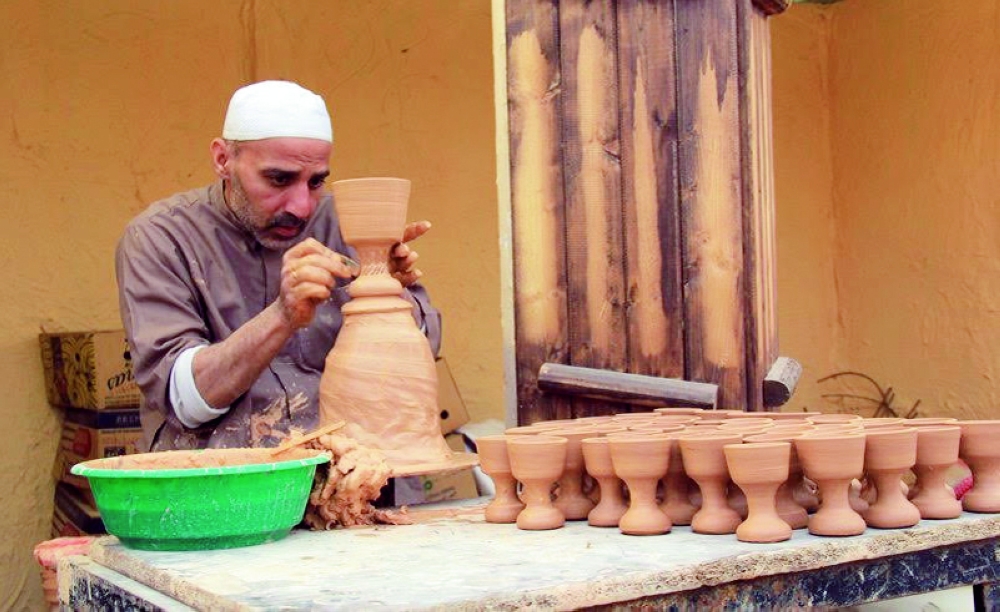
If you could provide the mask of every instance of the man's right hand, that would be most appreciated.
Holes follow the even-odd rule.
[[[297,329],[306,326],[312,321],[317,305],[329,298],[337,278],[350,278],[352,274],[349,266],[343,261],[342,256],[313,238],[308,238],[290,249],[284,254],[281,275],[281,286],[277,304],[283,317],[293,329]]]

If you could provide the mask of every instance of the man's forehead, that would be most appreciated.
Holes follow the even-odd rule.
[[[293,169],[305,166],[327,166],[332,148],[330,143],[314,139],[294,138],[274,138],[255,141],[247,141],[239,143],[241,153],[249,153],[257,166],[272,166],[276,168],[282,168]]]

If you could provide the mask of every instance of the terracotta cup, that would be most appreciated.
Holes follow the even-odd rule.
[[[507,447],[508,436],[500,435],[478,437],[476,441],[476,445],[482,470],[493,480],[495,487],[495,493],[494,497],[485,509],[485,521],[492,523],[514,523],[525,506],[517,496],[516,483],[511,470]]]
[[[617,527],[621,518],[628,508],[623,495],[623,483],[615,474],[610,452],[609,442],[606,437],[585,438],[581,442],[581,446],[587,473],[596,480],[600,490],[599,501],[588,515],[588,524],[597,527]]]
[[[808,417],[821,415],[821,412],[763,412],[765,413],[758,413],[766,416],[766,417],[776,421],[790,421],[794,422],[799,421],[805,421]]]
[[[629,508],[619,521],[619,527],[622,533],[630,535],[655,535],[670,532],[672,525],[670,519],[658,506],[656,498],[657,484],[667,474],[670,456],[670,446],[676,442],[664,433],[641,435],[631,434],[612,434],[607,437],[615,473],[625,482],[630,496]]]
[[[748,516],[737,528],[736,533],[738,540],[750,542],[775,542],[790,539],[793,530],[778,514],[776,507],[776,494],[780,486],[788,480],[791,444],[787,442],[760,442],[726,445],[724,449],[731,480],[744,491],[748,505]]]
[[[904,425],[908,427],[924,427],[928,426],[932,427],[943,426],[958,426],[958,419],[951,417],[922,417],[920,418],[904,419]]]
[[[946,482],[946,471],[958,461],[961,433],[961,428],[957,426],[923,426],[917,428],[917,452],[914,470],[917,477],[916,486],[917,491],[911,499],[912,503],[919,509],[921,517],[925,519],[949,519],[958,517],[962,511],[962,503],[956,499],[954,491]]]
[[[904,419],[896,417],[881,417],[877,418],[864,418],[859,422],[863,429],[870,429],[888,427],[895,427],[902,426]]]
[[[694,515],[699,507],[691,501],[691,493],[694,484],[685,472],[679,442],[682,432],[667,434],[674,441],[670,447],[671,453],[666,476],[662,479],[663,499],[659,508],[670,518],[672,523],[676,525],[690,525]]]
[[[875,500],[862,515],[869,526],[880,528],[900,528],[913,526],[920,521],[920,510],[907,499],[900,485],[902,477],[915,465],[917,452],[917,431],[913,429],[885,427],[867,430],[865,434],[867,438],[865,449],[865,470],[870,480],[874,483],[877,493]]]
[[[803,476],[801,465],[794,448],[791,444],[800,434],[796,433],[769,433],[745,437],[743,442],[750,443],[777,442],[786,442],[790,444],[789,454],[789,475],[785,482],[781,483],[776,495],[776,509],[779,516],[784,521],[793,529],[806,528],[808,520],[808,513],[806,508],[797,502],[793,494],[794,487],[801,487]]]
[[[958,422],[962,432],[960,447],[960,456],[971,468],[973,479],[973,486],[964,496],[962,501],[964,509],[971,512],[980,512],[993,513],[1000,512],[1000,443],[1000,420],[967,420]]]
[[[707,411],[701,408],[679,407],[662,407],[654,409],[655,413],[666,415],[684,415],[703,416]]]
[[[519,513],[516,522],[518,528],[526,530],[544,530],[562,527],[565,523],[565,518],[561,511],[553,505],[551,497],[552,486],[564,473],[568,441],[564,438],[545,435],[530,435],[528,436],[513,436],[508,439],[508,451],[513,477],[523,485],[522,499],[527,506]]]
[[[558,482],[558,488],[555,505],[563,514],[567,520],[586,520],[595,503],[583,493],[584,459],[581,444],[583,439],[598,436],[598,431],[591,427],[580,425],[550,430],[546,434],[567,439],[566,462],[564,473]]]
[[[692,519],[691,525],[693,532],[709,534],[726,534],[735,533],[737,527],[742,521],[741,515],[727,504],[727,489],[730,483],[730,477],[723,448],[728,444],[738,444],[742,442],[742,437],[739,433],[685,434],[679,440],[685,470],[690,478],[698,484],[701,496],[701,507]]]
[[[822,502],[817,512],[809,517],[808,529],[813,535],[834,536],[848,536],[861,534],[866,530],[866,524],[862,516],[852,509],[848,499],[851,481],[861,477],[864,467],[865,435],[858,433],[821,435],[811,434],[799,436],[793,442],[805,475],[818,485]]]
[[[808,417],[806,420],[814,424],[838,424],[860,420],[862,419],[861,415],[842,413],[837,413],[833,414],[824,414]]]

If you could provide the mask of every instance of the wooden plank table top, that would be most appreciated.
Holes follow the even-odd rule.
[[[988,583],[996,579],[1000,541],[1000,515],[965,514],[951,521],[923,521],[913,528],[897,530],[870,529],[860,536],[841,538],[816,537],[798,529],[789,541],[771,544],[740,543],[733,535],[713,536],[695,534],[687,527],[675,527],[669,535],[641,537],[625,536],[616,529],[592,528],[584,522],[570,522],[565,528],[539,532],[522,531],[511,525],[486,524],[482,518],[483,499],[455,502],[416,512],[417,525],[347,529],[327,532],[295,531],[283,540],[257,546],[224,550],[189,552],[157,552],[126,549],[112,537],[97,540],[88,560],[194,609],[233,610],[310,609],[574,609],[628,602],[682,602],[714,606],[738,604],[742,608],[850,603],[940,589],[961,584]],[[87,570],[79,561],[75,571],[60,572],[60,591],[64,603],[75,609],[86,598]]]

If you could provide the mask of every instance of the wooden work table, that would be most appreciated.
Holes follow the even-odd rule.
[[[125,549],[112,537],[98,539],[88,557],[64,558],[59,573],[60,601],[71,609],[253,610],[486,609],[572,609],[630,604],[697,608],[768,609],[785,606],[847,605],[972,584],[989,609],[995,595],[990,584],[1000,578],[1000,515],[967,514],[949,521],[924,521],[910,530],[867,530],[863,535],[844,538],[815,537],[799,529],[789,541],[772,544],[741,543],[733,536],[701,536],[682,526],[663,536],[635,537],[573,521],[560,530],[524,532],[511,525],[486,524],[482,518],[483,499],[452,503],[416,512],[417,525],[312,532],[296,530],[283,540],[254,547],[200,552],[153,552]]]

